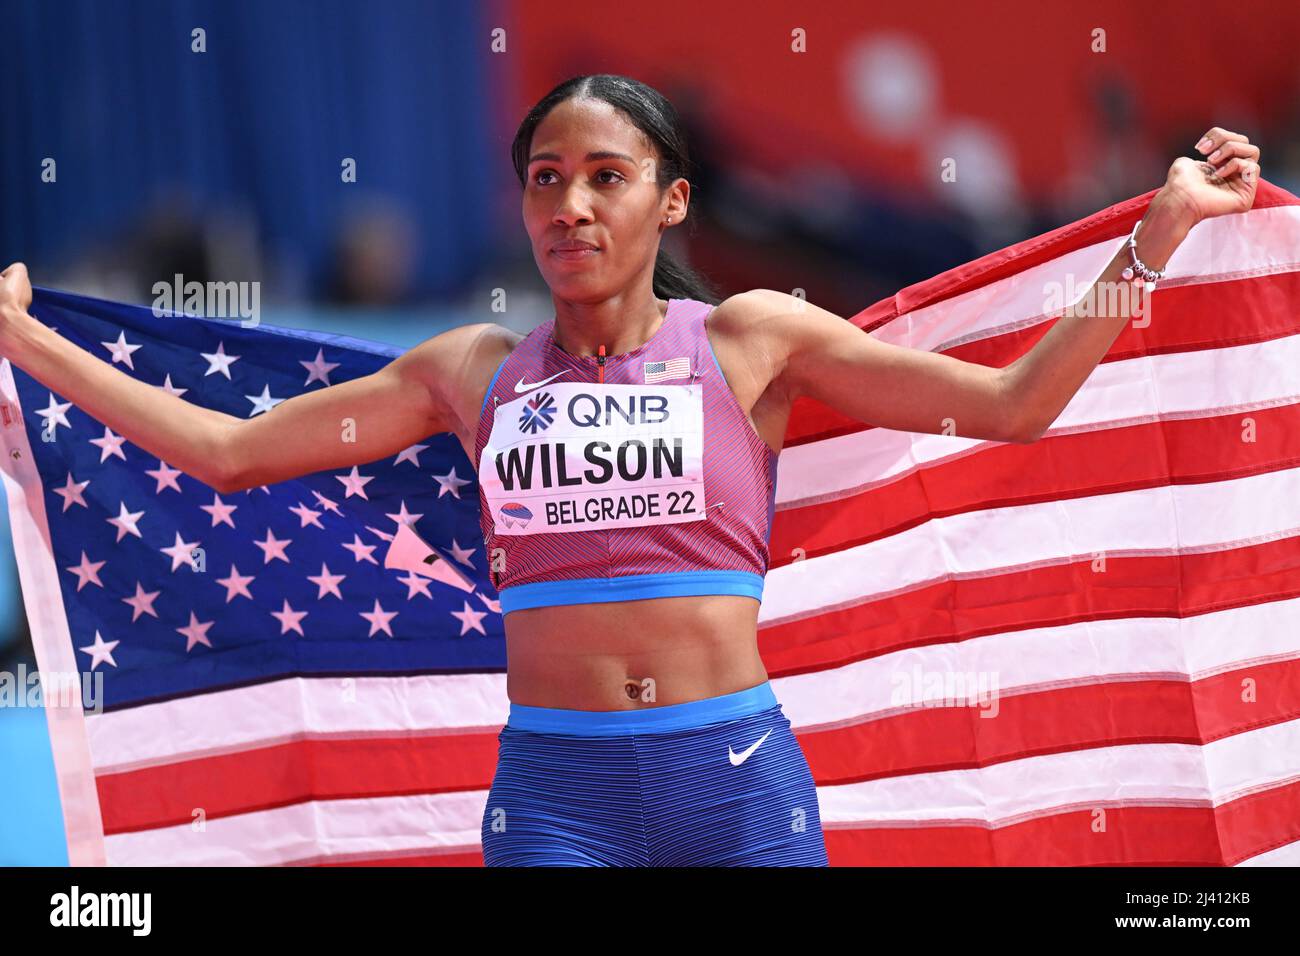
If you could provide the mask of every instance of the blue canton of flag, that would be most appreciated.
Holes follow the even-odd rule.
[[[3,433],[11,512],[35,529],[27,538],[15,537],[29,612],[65,627],[81,672],[102,672],[104,710],[295,676],[501,672],[506,668],[502,621],[482,544],[477,478],[458,441],[449,433],[429,436],[392,457],[223,495],[127,441],[5,360],[0,369],[6,396],[21,412],[4,416]],[[154,316],[151,310],[38,288],[29,312],[61,335],[122,371],[199,405],[242,418],[269,413],[291,396],[373,373],[402,350],[343,336],[181,315]],[[384,559],[402,527],[401,545],[427,547],[425,561],[459,573],[400,573]]]

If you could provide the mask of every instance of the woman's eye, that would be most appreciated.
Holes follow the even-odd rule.
[[[604,169],[597,174],[597,178],[608,174],[617,178],[613,181],[605,180],[601,180],[602,184],[611,184],[624,181],[624,177],[618,172],[611,169]],[[541,177],[548,176],[555,176],[554,172],[550,170],[541,170],[533,177],[537,185],[546,185],[550,183],[542,181]]]

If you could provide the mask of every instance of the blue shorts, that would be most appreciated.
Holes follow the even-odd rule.
[[[582,711],[511,704],[508,721],[498,736],[499,756],[482,823],[481,835],[485,865],[620,866],[828,866],[815,785],[808,763],[767,681],[752,688],[712,698],[639,710]]]

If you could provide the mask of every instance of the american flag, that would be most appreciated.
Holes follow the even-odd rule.
[[[1046,434],[1028,446],[871,428],[799,399],[780,460],[771,563],[759,617],[761,654],[814,773],[831,864],[950,865],[1300,865],[1300,311],[1300,199],[1261,181],[1252,210],[1199,223],[1174,254],[1149,305],[1150,324],[1130,323]],[[886,341],[1001,368],[1028,350],[1054,323],[1043,306],[1062,285],[1081,294],[1121,248],[1155,191],[910,286],[852,318],[856,325]]]
[[[760,652],[813,771],[832,865],[1298,864],[1300,856],[1300,358],[1300,200],[1261,180],[1253,210],[1200,223],[1177,251],[1151,304],[1151,325],[1130,324],[1046,435],[1029,446],[870,428],[805,399],[796,404],[780,461],[771,563],[759,619]],[[41,668],[90,671],[88,646],[119,642],[92,670],[104,676],[104,713],[48,709],[72,863],[478,864],[479,828],[507,706],[501,626],[478,538],[476,485],[450,435],[432,436],[408,456],[358,467],[367,496],[339,493],[352,471],[315,475],[229,497],[235,528],[217,521],[212,491],[181,475],[178,491],[162,484],[163,464],[128,443],[101,462],[103,427],[73,407],[55,442],[40,442],[40,410],[63,402],[5,361],[0,384],[27,426],[6,425],[5,474],[24,590]],[[1047,284],[1088,285],[1122,245],[1152,192],[907,288],[851,319],[869,335],[998,367],[1021,355],[1052,326]],[[32,312],[98,354],[125,328],[141,378],[192,388],[184,397],[243,416],[266,383],[277,398],[305,388],[300,362],[339,363],[331,382],[376,369],[394,352],[353,340],[179,318],[41,291]],[[475,590],[437,583],[422,591],[359,554],[410,522],[420,539],[463,565]],[[176,568],[163,552],[178,537],[206,548],[206,573]],[[202,374],[223,338],[234,382]],[[87,503],[62,510],[69,471]],[[122,503],[141,531],[115,541]],[[307,578],[345,574],[338,598]],[[252,575],[248,599],[215,580]],[[95,585],[68,568],[104,561]],[[138,581],[158,613],[136,615]],[[271,541],[284,539],[287,562],[266,556]],[[320,513],[320,527],[299,516],[298,506]],[[284,623],[305,609],[301,635]]]
[[[662,381],[687,377],[691,374],[689,357],[683,357],[657,362],[644,362],[644,384],[653,384]]]
[[[81,673],[83,707],[45,697],[72,864],[276,864],[377,859],[468,861],[478,860],[477,783],[491,778],[496,750],[490,729],[506,719],[504,634],[497,595],[487,578],[474,473],[452,434],[432,435],[385,459],[224,496],[129,442],[5,360],[0,366],[6,487],[20,575],[39,666],[49,676]],[[401,350],[345,337],[175,315],[38,288],[30,313],[125,373],[198,404],[241,417],[270,413],[285,398],[374,372]]]

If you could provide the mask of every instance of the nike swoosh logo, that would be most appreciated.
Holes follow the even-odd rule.
[[[729,744],[728,749],[729,760],[732,766],[738,766],[744,763],[753,752],[765,741],[772,731],[770,728],[761,738],[740,754],[734,753]]]
[[[516,394],[521,394],[539,387],[548,383],[559,376],[567,373],[571,370],[563,370],[544,380],[530,384],[526,384],[522,377],[515,387]]]

